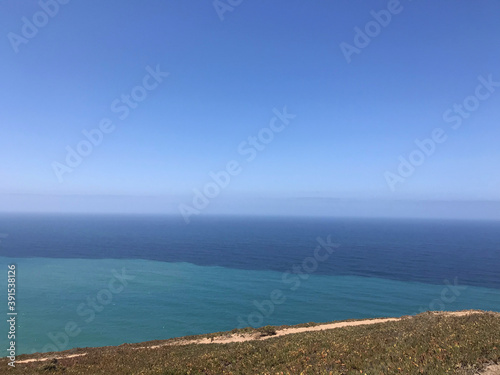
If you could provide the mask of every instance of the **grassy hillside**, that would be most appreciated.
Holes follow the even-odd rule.
[[[425,313],[392,322],[293,334],[277,337],[224,344],[215,343],[209,344],[166,345],[155,348],[144,348],[154,345],[179,342],[179,339],[166,341],[122,345],[118,347],[86,348],[57,353],[58,356],[82,353],[88,353],[84,356],[42,362],[18,363],[15,369],[7,369],[6,359],[1,359],[0,373],[21,374],[222,374],[438,374],[473,374],[485,364],[500,361],[500,314],[487,312],[462,316],[452,316],[434,313]],[[268,327],[261,335],[267,337],[274,332]],[[255,333],[251,328],[244,332],[238,331],[239,335]],[[23,355],[18,360],[37,357],[34,355]],[[208,337],[229,335],[234,332],[214,334]],[[38,356],[48,357],[49,353]]]

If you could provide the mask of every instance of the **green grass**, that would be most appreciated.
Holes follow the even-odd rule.
[[[473,314],[468,316],[456,317],[430,313],[423,313],[400,321],[303,333],[239,343],[173,346],[166,346],[155,349],[132,349],[143,345],[136,344],[113,347],[78,349],[56,354],[60,355],[87,351],[88,356],[70,359],[61,359],[56,363],[42,362],[17,365],[16,369],[8,370],[5,358],[0,360],[0,373],[21,374],[167,374],[171,375],[192,374],[348,374],[456,374],[465,375],[472,374],[485,363],[500,362],[500,313]],[[237,333],[257,333],[271,334],[276,327],[266,327],[262,330],[244,329]],[[232,334],[228,332],[215,334],[218,336]],[[34,356],[20,356],[18,360]],[[204,335],[195,338],[214,336]],[[148,345],[160,342],[149,342]]]

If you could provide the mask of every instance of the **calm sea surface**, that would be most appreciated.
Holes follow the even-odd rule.
[[[15,264],[17,268],[17,354],[39,351],[63,350],[75,347],[113,345],[233,329],[234,327],[291,324],[304,322],[414,314],[424,310],[482,309],[500,311],[500,222],[425,220],[225,217],[200,217],[188,225],[178,218],[154,216],[24,215],[0,215],[0,273],[0,286],[7,311],[7,264]],[[0,343],[7,349],[7,322],[3,319]]]

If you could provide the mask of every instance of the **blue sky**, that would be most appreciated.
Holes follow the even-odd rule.
[[[239,2],[220,0],[218,14],[212,2],[162,1],[70,1],[65,4],[54,1],[31,2],[2,1],[0,16],[1,33],[0,110],[0,199],[1,211],[153,212],[179,214],[180,207],[190,207],[196,214],[221,213],[430,216],[499,218],[500,186],[500,86],[481,87],[477,100],[477,87],[485,82],[500,82],[500,3],[494,0],[475,1],[340,1],[244,0],[224,13],[221,7]],[[284,109],[296,116],[264,146],[250,162],[238,149],[249,149],[248,136],[257,136]],[[112,130],[73,168],[66,163],[68,145],[74,151],[85,138],[82,132],[98,128],[102,119],[110,119]],[[234,159],[241,170],[203,207],[196,208],[192,199],[212,181],[209,173],[221,171]],[[446,139],[422,157],[414,141],[430,138],[437,127],[444,131]],[[458,129],[442,116],[456,104],[470,108]],[[147,96],[126,113],[116,111],[124,96],[135,90],[136,97]],[[402,158],[408,161],[412,152],[417,165],[403,177],[398,171]],[[344,42],[358,49],[347,60],[340,45]],[[145,76],[156,70],[170,75],[145,80],[150,90],[143,89]],[[357,30],[374,35],[356,45]],[[387,25],[377,27],[373,12]],[[27,23],[38,23],[36,35]],[[54,17],[41,15],[45,7]]]

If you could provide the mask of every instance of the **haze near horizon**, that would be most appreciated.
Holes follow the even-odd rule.
[[[0,15],[4,42],[0,44],[0,54],[4,67],[0,73],[2,109],[0,211],[7,212],[161,213],[178,215],[187,222],[205,214],[291,215],[463,218],[500,220],[499,128],[500,108],[500,31],[498,2],[414,1],[332,2],[219,0],[201,4],[156,0],[145,3],[45,0],[30,2],[4,1]]]

